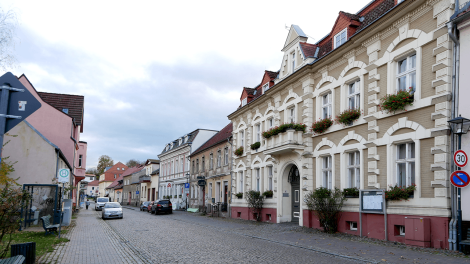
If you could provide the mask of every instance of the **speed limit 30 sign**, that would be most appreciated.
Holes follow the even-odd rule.
[[[454,161],[455,163],[458,167],[462,167],[466,166],[468,159],[467,155],[463,150],[459,150],[455,152],[454,157]]]

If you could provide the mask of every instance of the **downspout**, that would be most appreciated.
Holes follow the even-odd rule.
[[[451,115],[451,119],[455,118],[458,114],[459,98],[459,62],[460,44],[457,38],[453,33],[454,25],[452,21],[447,24],[448,30],[448,34],[453,42],[453,52],[452,63],[453,67],[452,80],[452,100]],[[457,217],[457,206],[456,202],[457,200],[456,187],[451,185],[451,204],[452,218],[449,224],[449,248],[452,250],[457,250],[457,227],[458,222]],[[453,155],[455,151],[455,139],[452,133],[451,140],[451,155]],[[455,170],[455,166],[453,164],[451,167],[451,173]]]
[[[227,140],[230,145],[231,145],[230,158],[230,164],[229,168],[230,172],[230,180],[231,184],[230,189],[229,204],[228,202],[229,218],[233,217],[231,215],[231,208],[232,194],[233,186],[232,169],[232,159],[233,145],[230,140],[231,137],[230,136]]]

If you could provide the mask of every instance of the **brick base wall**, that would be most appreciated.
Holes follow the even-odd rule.
[[[245,207],[231,207],[231,212],[232,218],[237,218],[247,220],[256,220],[253,214],[254,213],[251,213],[249,208]],[[262,217],[262,222],[267,222],[276,223],[276,221],[277,209],[273,208],[263,208],[261,212]],[[270,215],[271,219],[268,219]]]

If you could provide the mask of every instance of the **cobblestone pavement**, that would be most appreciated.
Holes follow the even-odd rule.
[[[41,263],[206,263],[377,263],[385,261],[389,263],[470,263],[468,258],[443,255],[448,251],[430,250],[426,253],[411,247],[403,247],[355,241],[323,234],[291,224],[277,224],[259,223],[234,219],[211,218],[185,212],[176,211],[171,215],[153,215],[146,212],[140,212],[137,207],[124,208],[124,219],[101,221],[101,214],[92,210],[81,210],[75,228],[68,234],[71,241],[59,247],[52,253],[43,258]]]

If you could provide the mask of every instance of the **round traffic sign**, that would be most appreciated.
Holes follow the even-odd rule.
[[[466,172],[462,171],[456,171],[451,174],[450,179],[452,184],[457,187],[460,188],[466,187],[470,182],[470,177]]]
[[[458,167],[462,167],[466,166],[468,159],[467,155],[463,150],[459,150],[455,152],[454,157],[454,161],[455,163]]]

